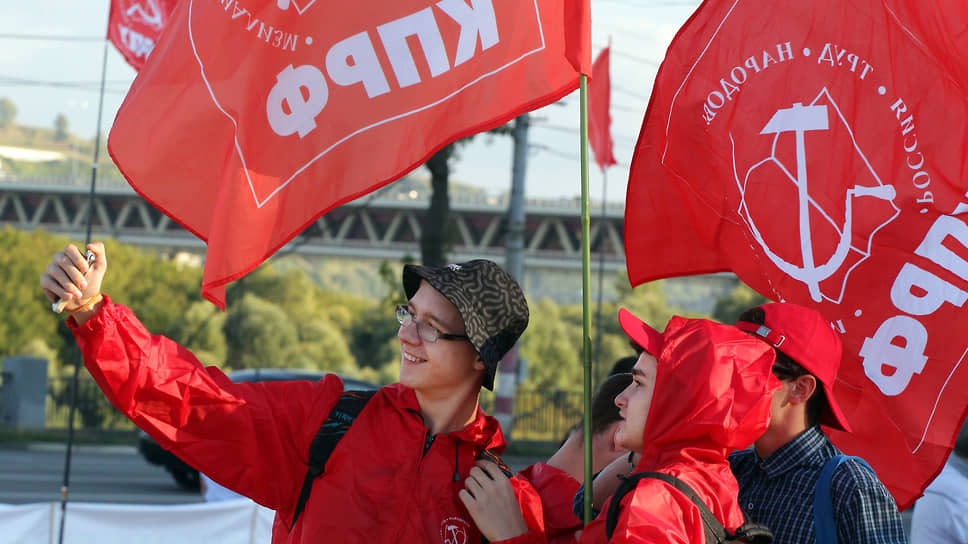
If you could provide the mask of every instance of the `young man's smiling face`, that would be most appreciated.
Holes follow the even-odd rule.
[[[423,323],[422,327],[432,327],[441,333],[456,335],[465,335],[464,322],[457,308],[439,292],[422,280],[419,288],[407,305],[411,318],[409,322],[400,326],[398,333],[401,351],[400,382],[423,394],[437,394],[450,395],[469,386],[479,389],[483,380],[485,366],[467,339],[450,339],[438,338],[435,343],[424,339],[418,332],[417,322]]]
[[[632,369],[633,381],[625,390],[616,397],[615,402],[619,408],[622,419],[619,430],[616,434],[616,441],[621,447],[642,453],[644,430],[654,391],[657,368],[657,358],[644,351]]]

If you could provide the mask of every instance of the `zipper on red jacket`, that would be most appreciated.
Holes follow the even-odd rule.
[[[426,433],[423,451],[422,454],[422,459],[426,454],[434,442],[437,435],[432,435],[429,428]]]
[[[460,439],[456,439],[455,448],[455,457],[454,470],[452,478],[454,482],[459,482],[461,479],[459,472],[459,453]],[[426,454],[435,441],[437,435],[432,435],[428,429],[425,438],[424,446],[422,454],[422,458],[426,456]]]
[[[454,472],[452,477],[454,482],[459,482],[461,479],[459,472],[459,451],[460,439],[456,439],[455,450],[455,457]],[[421,458],[424,458],[436,439],[436,435],[431,434],[429,428],[426,432],[424,446]],[[418,412],[410,410],[414,413],[419,414],[423,420],[423,416]]]
[[[455,462],[453,478],[453,482],[459,482],[461,478],[459,472],[459,453],[460,439],[458,438],[455,445]]]

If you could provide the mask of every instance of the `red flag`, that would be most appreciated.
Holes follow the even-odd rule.
[[[599,54],[592,67],[592,75],[588,88],[589,97],[588,101],[589,143],[595,156],[595,161],[603,172],[609,166],[617,164],[613,155],[613,144],[610,131],[610,94],[609,61],[610,47],[606,47]]]
[[[138,193],[209,244],[202,286],[203,296],[224,307],[224,284],[246,274],[325,212],[403,176],[449,142],[500,125],[522,113],[557,100],[577,87],[577,74],[565,56],[565,35],[578,32],[564,26],[561,0],[441,0],[381,0],[377,2],[317,2],[313,0],[276,0],[256,9],[237,0],[219,2],[188,0],[180,2],[155,53],[139,74],[118,114],[108,142],[114,161]]]
[[[867,458],[903,509],[910,505],[942,467],[968,407],[968,312],[968,174],[966,126],[968,122],[968,5],[960,0],[874,0],[813,2],[734,0],[704,3],[678,33],[659,72],[631,167],[625,223],[629,275],[633,285],[664,277],[730,270],[770,299],[794,302],[819,309],[841,335],[846,350],[835,392],[855,433],[829,432],[842,450]]]
[[[108,39],[135,70],[139,70],[154,48],[178,0],[112,0],[110,8],[108,28]]]
[[[590,77],[592,73],[591,60],[591,33],[590,0],[564,0],[565,55],[576,71]]]

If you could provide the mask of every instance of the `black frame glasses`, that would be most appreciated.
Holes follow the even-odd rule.
[[[434,344],[439,339],[452,341],[461,340],[469,340],[469,336],[455,334],[443,333],[431,325],[422,321],[417,320],[410,311],[408,307],[404,305],[397,305],[395,308],[395,317],[400,325],[404,326],[411,322],[416,325],[418,334],[423,340]]]

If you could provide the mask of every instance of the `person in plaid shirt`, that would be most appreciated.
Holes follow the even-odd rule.
[[[740,505],[753,521],[767,525],[773,531],[776,544],[815,543],[814,493],[824,462],[841,453],[830,441],[821,429],[820,424],[850,432],[850,428],[832,393],[834,382],[841,358],[841,341],[818,311],[788,303],[773,303],[749,309],[740,316],[736,326],[774,345],[777,357],[773,372],[784,386],[774,394],[769,429],[748,449],[735,452],[729,456],[731,468],[739,484]],[[833,474],[831,484],[832,508],[838,543],[906,543],[907,539],[895,501],[873,472],[856,460],[848,460],[840,465]]]

